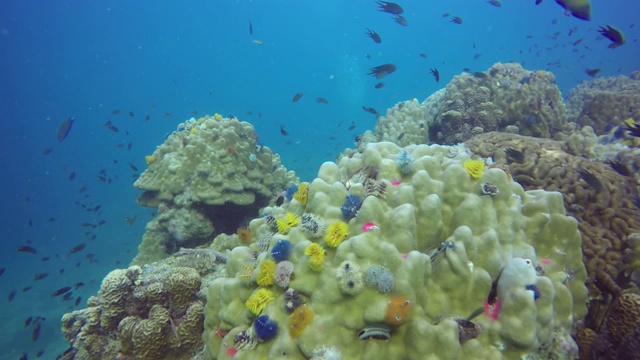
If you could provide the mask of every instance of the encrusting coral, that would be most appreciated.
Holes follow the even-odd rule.
[[[255,266],[272,259],[273,241],[265,251],[255,243],[234,248],[228,255],[226,277],[215,280],[209,288],[205,312],[204,359],[248,359],[258,358],[319,359],[330,353],[338,358],[403,359],[510,359],[530,356],[568,358],[576,347],[570,336],[574,323],[583,319],[586,313],[586,275],[576,220],[565,215],[561,193],[538,190],[527,192],[502,169],[489,167],[475,180],[462,165],[471,156],[458,148],[420,145],[401,148],[387,142],[366,144],[363,151],[344,156],[336,163],[324,163],[316,179],[311,182],[304,212],[322,218],[329,225],[324,240],[311,238],[299,222],[278,237],[291,242],[288,272],[293,268],[287,285],[256,289],[257,283],[242,281],[243,264],[255,261]],[[249,227],[258,237],[272,230],[273,219],[284,219],[288,212],[302,210],[295,202],[263,209],[265,215],[250,222]],[[267,316],[278,325],[278,334],[268,342],[258,343],[251,329],[258,314]],[[364,181],[368,178],[390,184],[385,197],[364,194]],[[395,158],[403,150],[413,157],[413,172],[402,177]],[[300,314],[312,308],[314,315],[303,331],[288,326],[290,318]],[[344,206],[348,194],[360,198],[359,207],[345,223]],[[501,303],[496,316],[482,311],[489,299]],[[486,196],[481,189],[486,182],[500,190]],[[498,296],[491,295],[493,282],[498,282]],[[499,282],[500,272],[506,268],[505,278]],[[257,301],[256,292],[268,294]],[[567,346],[546,346],[557,343]]]

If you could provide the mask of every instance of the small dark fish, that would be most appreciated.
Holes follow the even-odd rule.
[[[451,22],[457,24],[461,24],[463,23],[463,19],[460,17],[456,16],[451,19]]]
[[[525,157],[524,151],[520,151],[516,149],[512,148],[506,148],[505,151],[506,155],[508,159],[517,163],[524,163]]]
[[[374,42],[379,44],[382,41],[380,35],[374,31],[367,28],[366,29],[367,32],[365,34],[369,36]]]
[[[405,132],[403,132],[397,136],[397,141],[398,141],[404,138],[405,134]]]
[[[43,257],[39,260],[42,262],[46,262],[50,260],[50,257],[46,256],[44,257]]]
[[[419,56],[423,58],[427,58],[427,54],[423,53],[420,53]]]
[[[380,82],[374,85],[375,89],[379,89],[385,86],[385,83],[384,82]]]
[[[71,181],[75,179],[76,175],[76,174],[77,173],[73,172],[69,174],[68,180]]]
[[[539,5],[542,1],[543,0],[535,0],[535,5]]]
[[[443,13],[442,16],[444,18],[451,16],[450,15],[450,13]]]
[[[2,267],[4,268],[0,268],[0,276],[2,276],[6,270],[6,268]]]
[[[97,225],[102,226],[100,225],[104,225],[106,222],[106,220],[102,220],[98,221]]]
[[[17,252],[21,252],[35,254],[37,253],[37,250],[34,248],[30,246],[19,246],[16,250]]]
[[[84,243],[82,243],[78,245],[69,250],[70,251],[66,254],[68,255],[71,255],[76,253],[82,250],[86,247],[86,244]]]
[[[145,114],[144,120],[145,122],[150,120],[150,116],[147,114]]]
[[[473,59],[475,60],[480,58],[482,56],[480,55],[482,54],[478,53],[474,55]]]
[[[591,187],[597,192],[601,191],[604,187],[598,178],[588,171],[583,169],[579,169],[578,172],[581,178]]]
[[[21,289],[22,292],[26,292],[30,290],[31,290],[32,287],[31,286],[27,286]]]
[[[127,222],[129,226],[133,225],[135,222],[137,218],[137,215],[132,216],[134,217],[126,217],[124,218],[125,222]]]
[[[348,131],[354,130],[356,127],[355,121],[354,123],[352,120],[352,124],[348,127]]]
[[[23,352],[23,353],[19,359],[20,360],[28,360],[28,354],[27,352]]]
[[[251,35],[253,34],[253,30],[252,23],[253,22],[249,21],[249,34]]]
[[[374,108],[372,107],[368,107],[362,106],[362,109],[366,112],[368,112],[377,116],[378,115],[379,115],[378,111]]]
[[[277,197],[275,202],[275,206],[280,207],[284,202],[284,197],[285,196],[281,195]]]
[[[31,323],[33,319],[33,318],[34,317],[30,316],[26,319],[25,319],[24,323],[24,327],[28,327]]]
[[[86,186],[81,187],[78,191],[78,193],[82,193],[88,189],[88,187]]]
[[[591,7],[590,0],[556,0],[556,2],[565,9],[565,14],[570,15],[582,20],[590,20],[591,16]]]
[[[591,77],[595,77],[601,72],[601,68],[586,68],[585,70],[586,74],[590,76]]]
[[[486,73],[482,72],[474,72],[472,75],[477,78],[479,78],[483,79],[488,77],[488,75]]]
[[[384,78],[386,76],[396,71],[397,67],[393,64],[389,63],[390,64],[385,64],[371,68],[369,73],[366,75],[373,75],[378,79]]]
[[[59,296],[68,292],[72,289],[71,288],[70,286],[65,286],[53,292],[50,296],[51,298]]]
[[[621,162],[614,159],[609,159],[604,162],[612,168],[618,173],[623,176],[633,176],[633,174],[626,165]]]
[[[316,103],[327,104],[328,104],[328,100],[324,98],[320,97],[317,97],[315,100]]]
[[[29,217],[28,222],[28,224],[31,228],[33,226],[33,222]]]
[[[76,290],[85,285],[83,282],[78,282],[74,284],[74,286],[75,290]]]
[[[74,304],[76,306],[78,306],[82,300],[83,299],[79,296],[78,296],[75,301]]]
[[[42,323],[38,322],[34,325],[34,327],[32,331],[32,335],[31,337],[33,342],[37,342],[39,338],[41,329],[41,324]]]
[[[440,75],[439,72],[437,68],[433,68],[429,70],[431,71],[430,72],[434,77],[437,83],[440,79]]]
[[[115,132],[119,132],[119,129],[117,127],[113,126],[112,122],[109,119],[104,125],[105,128],[111,131]]]
[[[502,3],[498,0],[489,0],[488,3],[496,7],[501,7],[502,5]]]
[[[395,22],[403,26],[408,26],[408,21],[403,16],[399,15],[395,15],[393,18]]]
[[[71,116],[70,117],[61,123],[58,128],[57,133],[57,139],[60,143],[61,142],[66,139],[70,131],[75,120],[75,117]]]
[[[131,117],[134,117],[136,115],[134,113],[130,111],[129,113],[128,111],[128,115]]]
[[[377,6],[378,4],[379,11],[388,13],[396,15],[401,14],[404,12],[403,8],[398,4],[396,3],[384,1],[377,1]]]
[[[117,115],[121,114],[121,110],[115,109],[117,110],[113,110],[112,109],[111,114],[116,115]]]
[[[42,150],[41,154],[44,155],[48,155],[52,153],[53,152],[53,148],[51,147],[47,148],[43,150]]]
[[[285,125],[280,125],[280,131],[283,136],[287,136],[289,135],[287,131],[285,129]]]
[[[65,269],[64,268],[60,268],[59,270],[59,274],[62,275],[65,271]]]
[[[294,103],[298,101],[303,97],[304,93],[304,92],[301,91],[301,92],[296,93],[292,99],[292,103],[293,101]]]
[[[54,222],[56,220],[55,217],[50,217],[46,220],[49,222]]]
[[[40,358],[44,353],[46,351],[42,350],[39,350],[36,354],[36,358]]]
[[[609,25],[605,27],[600,27],[598,30],[599,33],[608,39],[612,42],[608,47],[611,48],[615,48],[624,44],[627,41],[621,31]]]
[[[14,300],[16,295],[16,291],[14,290],[10,292],[7,296],[7,300],[8,302],[12,302]]]
[[[131,169],[134,171],[138,171],[138,169],[133,163],[129,163],[128,165],[130,168]]]
[[[44,273],[39,273],[34,276],[34,281],[38,281],[45,278],[50,274],[46,272]]]
[[[584,41],[584,38],[581,38],[577,40],[572,44],[572,46],[576,46],[580,44]]]
[[[72,292],[68,292],[64,294],[62,298],[63,301],[68,301],[72,299],[70,298],[74,295],[73,294]],[[80,264],[75,265],[77,266]]]
[[[170,118],[174,116],[170,113],[167,112],[163,114],[163,117],[168,118]]]

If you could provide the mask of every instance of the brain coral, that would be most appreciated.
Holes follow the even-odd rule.
[[[435,123],[430,130],[434,135],[430,139],[439,143],[454,144],[464,141],[479,133],[494,131],[513,131],[513,127],[517,128],[520,134],[548,138],[566,122],[565,109],[560,92],[555,83],[554,75],[545,71],[528,71],[523,69],[521,65],[514,63],[496,63],[485,72],[470,74],[464,73],[453,78],[446,88],[446,96],[436,117]]]
[[[462,165],[470,156],[459,148],[419,145],[406,147],[414,159],[414,172],[396,186],[389,186],[385,197],[365,196],[362,182],[351,182],[348,190],[343,181],[367,167],[374,169],[367,176],[384,183],[401,177],[395,159],[401,148],[389,142],[367,144],[363,152],[323,164],[311,186],[305,212],[321,217],[330,224],[342,219],[340,208],[347,194],[363,197],[362,205],[356,216],[348,222],[349,236],[335,248],[325,247],[323,269],[309,269],[305,249],[323,240],[310,239],[297,225],[284,236],[294,246],[289,260],[296,266],[287,291],[272,285],[273,301],[268,302],[261,313],[279,324],[279,336],[250,350],[234,348],[234,338],[254,344],[246,338],[256,316],[243,305],[257,287],[242,281],[242,264],[270,258],[269,248],[263,251],[254,244],[233,248],[228,257],[226,277],[215,279],[209,288],[205,310],[204,359],[248,359],[272,358],[305,359],[321,353],[320,349],[331,347],[345,359],[509,359],[530,357],[549,358],[568,358],[576,346],[570,336],[574,323],[586,314],[586,272],[582,259],[580,236],[575,219],[566,216],[561,193],[540,190],[526,191],[501,169],[487,169],[479,179],[472,179]],[[393,275],[394,285],[386,293],[372,287],[361,287],[358,292],[344,292],[340,285],[345,269],[364,269],[373,265],[382,266]],[[483,307],[502,269],[516,258],[538,270],[522,272],[515,266],[502,286],[501,311],[497,320],[487,315],[470,316]],[[315,314],[305,331],[294,338],[288,328],[287,295],[289,291],[298,294]],[[257,236],[270,230],[265,216],[251,221],[249,226]],[[280,218],[289,210],[286,204],[281,207],[266,207],[263,212]],[[481,188],[488,181],[500,190],[495,196],[483,195]],[[461,324],[479,330],[472,336],[460,336]],[[363,223],[374,222],[380,230],[363,231]],[[570,346],[545,346],[553,343],[574,344]]]
[[[615,77],[598,78],[590,81],[585,81],[570,90],[566,103],[569,120],[575,122],[581,126],[591,126],[599,134],[604,134],[606,125],[618,125],[623,121],[631,117],[637,120],[640,118],[640,80],[635,80],[622,75]]]
[[[215,274],[216,265],[222,259],[216,252],[202,251],[196,252],[185,252],[142,268],[135,266],[125,269],[114,270],[105,277],[97,295],[88,299],[88,307],[65,314],[62,318],[62,332],[74,351],[65,352],[60,359],[116,359],[125,358],[144,360],[158,359],[191,360],[194,352],[201,351],[204,314],[204,308],[201,287],[207,285],[202,280],[204,276],[209,277]]]

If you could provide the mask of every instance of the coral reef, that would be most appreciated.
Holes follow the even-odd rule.
[[[569,335],[574,323],[582,320],[587,310],[586,270],[583,263],[577,222],[566,215],[561,193],[525,190],[502,169],[489,167],[478,180],[471,177],[462,165],[471,155],[461,149],[435,145],[416,145],[402,149],[389,142],[367,144],[363,150],[322,165],[316,179],[311,182],[304,212],[322,218],[329,225],[325,239],[328,244],[335,235],[337,247],[323,247],[321,238],[313,239],[296,223],[278,237],[288,240],[293,246],[289,259],[293,269],[286,292],[281,286],[258,287],[256,275],[261,262],[272,260],[273,242],[264,250],[256,243],[235,247],[228,255],[226,277],[214,280],[209,288],[205,310],[204,359],[288,358],[293,359],[336,357],[378,359],[442,359],[465,358],[483,359],[552,357],[565,358],[576,348]],[[281,207],[265,207],[265,216],[250,221],[249,227],[258,238],[272,231],[273,219],[285,219],[287,212],[303,210],[294,203],[286,203]],[[258,315],[265,315],[278,324],[278,335],[269,341],[259,342],[251,330]],[[343,220],[343,205],[348,194],[361,198],[360,208],[348,222],[346,231],[334,231],[331,227]],[[414,172],[397,182],[401,175],[395,158],[404,149],[413,156]],[[396,185],[387,187],[386,196],[364,196],[364,182],[367,178]],[[493,282],[498,282],[499,309],[497,319],[482,313],[484,305],[491,296]],[[310,321],[301,332],[297,325],[290,329],[290,318],[299,316],[310,309],[314,315],[295,319],[294,324]],[[483,195],[481,188],[488,182],[500,190],[493,195]],[[498,281],[501,271],[506,268],[505,279]]]
[[[88,307],[65,314],[62,318],[62,332],[71,346],[61,359],[161,359],[190,360],[203,346],[202,339],[204,312],[203,293],[222,268],[226,258],[216,251],[187,249],[160,262],[143,267],[133,266],[127,269],[118,269],[111,272],[104,278],[98,294],[88,299]]]
[[[397,103],[392,108],[388,109],[385,116],[379,116],[375,126],[375,139],[371,138],[368,142],[375,141],[390,141],[402,146],[425,143],[429,143],[429,127],[435,116],[433,108],[437,109],[443,97],[444,92],[437,92],[426,100],[421,104],[415,99]]]
[[[522,135],[549,138],[566,122],[565,109],[560,92],[555,84],[555,76],[547,71],[528,71],[523,69],[521,65],[514,63],[496,63],[486,71],[472,74],[464,73],[453,78],[446,87],[446,96],[430,129],[432,141],[447,144],[455,144],[467,140],[476,134],[499,130],[512,132],[517,131]]]
[[[592,329],[598,329],[606,316],[606,309],[622,290],[631,286],[632,274],[640,272],[639,263],[631,260],[630,256],[633,251],[628,240],[640,232],[640,213],[635,202],[638,196],[636,179],[631,176],[622,176],[608,165],[568,153],[570,143],[501,133],[490,133],[478,136],[465,143],[472,152],[480,156],[493,158],[495,167],[508,167],[511,176],[528,190],[540,189],[562,192],[564,203],[569,213],[577,219],[582,236],[583,255],[590,281],[588,282],[590,293],[589,314],[585,321],[585,326]],[[505,152],[508,147],[524,153],[524,160],[520,163],[508,159]],[[594,184],[588,173],[597,180]]]
[[[259,145],[254,129],[250,124],[233,119],[206,116],[197,120],[193,119],[179,125],[177,130],[147,158],[148,167],[134,183],[135,188],[145,191],[137,198],[140,205],[158,208],[158,216],[150,221],[132,265],[142,265],[163,259],[181,247],[194,247],[209,242],[213,236],[223,233],[232,233],[237,230],[232,226],[257,215],[260,208],[268,204],[272,196],[297,180],[294,173],[286,170],[280,163],[279,156],[266,147]]]
[[[590,126],[600,135],[604,134],[608,126],[617,125],[629,118],[640,119],[640,81],[621,75],[616,77],[597,78],[590,81],[585,81],[570,90],[566,103],[569,120],[575,122],[580,126]]]

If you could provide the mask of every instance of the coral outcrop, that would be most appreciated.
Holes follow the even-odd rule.
[[[217,233],[235,233],[237,224],[256,216],[260,208],[266,206],[273,195],[297,181],[294,173],[286,170],[281,164],[279,156],[266,147],[260,145],[252,124],[232,119],[226,119],[219,115],[212,117],[208,116],[198,119],[192,119],[182,124],[147,159],[148,167],[134,184],[136,188],[144,191],[137,201],[144,206],[157,207],[159,215],[149,223],[133,265],[142,265],[163,259],[181,247],[194,247],[210,241]]]
[[[205,312],[204,359],[253,359],[258,358],[319,359],[331,353],[332,358],[402,359],[489,359],[534,357],[543,358],[573,358],[577,349],[571,337],[574,322],[582,320],[586,313],[587,287],[578,228],[575,219],[566,216],[561,194],[542,190],[526,191],[503,170],[496,168],[485,169],[478,179],[472,178],[462,164],[471,157],[463,147],[415,145],[403,149],[389,142],[367,144],[363,151],[323,164],[316,179],[310,184],[306,207],[293,199],[278,207],[265,207],[263,217],[254,219],[249,226],[260,242],[235,247],[228,255],[225,277],[214,280],[208,291]],[[294,267],[286,290],[276,285],[258,286],[263,262],[276,260],[270,251],[282,238],[290,242],[293,247],[287,259]],[[326,221],[328,240],[309,237],[299,224],[291,226],[286,233],[274,234],[274,223],[289,216],[289,212],[312,214]],[[348,229],[340,242],[332,240],[332,224],[345,220],[341,208],[348,194],[364,199],[347,224]],[[269,341],[260,341],[263,325],[254,323],[258,317],[266,316],[277,325],[277,335]],[[413,163],[412,172],[403,175],[395,159],[402,150],[410,153]],[[365,183],[369,180],[387,184],[384,196],[365,195]],[[499,190],[490,195],[482,193],[487,182]]]
[[[418,144],[429,143],[429,127],[435,116],[433,109],[437,109],[444,97],[444,91],[438,91],[422,103],[419,103],[417,99],[410,100],[397,103],[392,108],[388,109],[385,115],[378,118],[375,127],[375,133],[376,141],[388,141],[393,142],[401,146],[405,146],[411,144]]]
[[[432,134],[431,141],[447,144],[456,144],[467,140],[477,134],[493,131],[505,131],[538,137],[549,138],[567,121],[561,94],[555,83],[555,78],[552,73],[540,70],[530,71],[523,69],[521,65],[514,63],[496,63],[486,71],[470,74],[464,73],[455,77],[447,84],[445,97],[430,130]]]
[[[600,135],[604,134],[608,126],[617,125],[629,118],[640,119],[640,80],[634,79],[621,75],[616,77],[599,78],[582,83],[570,90],[566,103],[569,120],[575,122],[581,126],[591,126]]]
[[[584,259],[589,277],[589,287],[590,293],[589,314],[585,322],[587,328],[598,329],[605,319],[607,309],[611,303],[625,288],[629,287],[634,275],[640,272],[640,263],[633,260],[638,257],[633,240],[640,231],[640,213],[636,204],[638,195],[636,179],[632,176],[623,176],[608,165],[570,154],[571,141],[564,142],[499,133],[490,133],[478,136],[465,143],[473,153],[485,157],[492,157],[495,162],[493,166],[508,168],[512,177],[526,189],[543,189],[549,191],[558,191],[563,194],[563,199],[568,212],[578,220],[578,225],[582,235],[582,244]],[[524,158],[519,161],[509,159],[505,151],[508,147],[524,154]]]
[[[155,360],[160,359],[185,360],[193,358],[193,354],[201,350],[204,314],[204,292],[226,259],[222,254],[215,251],[186,249],[170,258],[141,268],[137,266],[112,271],[104,279],[97,295],[90,298],[87,303],[87,308],[65,314],[62,318],[62,331],[70,346],[70,350],[66,351],[61,359],[120,359]]]

